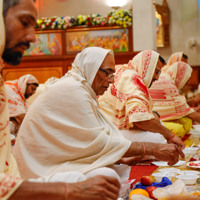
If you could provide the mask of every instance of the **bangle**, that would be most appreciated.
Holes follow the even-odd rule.
[[[157,114],[157,115],[160,119],[160,114],[156,111],[153,111],[153,113]]]
[[[67,183],[63,183],[65,184],[65,191],[64,196],[64,200],[67,200]]]
[[[145,145],[146,144],[142,143],[143,149],[143,157],[145,155],[146,151]]]
[[[175,136],[175,133],[172,132],[172,129],[170,133],[170,139],[169,137],[168,141],[172,140]]]

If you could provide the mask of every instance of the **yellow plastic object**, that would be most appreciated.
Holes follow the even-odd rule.
[[[150,198],[150,197],[147,191],[143,189],[138,189],[140,188],[132,190],[129,194],[129,200],[131,200],[131,196],[134,194],[142,195],[147,197]]]

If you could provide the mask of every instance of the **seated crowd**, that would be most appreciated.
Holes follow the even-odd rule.
[[[124,171],[124,165],[132,166],[144,159],[154,158],[154,159],[166,161],[171,165],[175,164],[178,160],[180,156],[184,157],[182,151],[184,144],[180,138],[181,129],[175,132],[168,129],[163,116],[165,106],[164,99],[160,99],[161,103],[156,103],[159,99],[155,98],[156,94],[161,94],[169,100],[176,101],[180,99],[185,99],[179,93],[179,89],[186,83],[190,76],[192,70],[190,66],[182,61],[176,62],[169,67],[166,71],[161,72],[163,65],[161,61],[161,57],[157,52],[150,50],[143,51],[135,56],[128,64],[120,65],[115,65],[114,56],[112,51],[97,47],[88,47],[78,54],[72,64],[72,69],[66,75],[59,79],[52,78],[45,83],[41,88],[33,101],[19,130],[16,143],[13,152],[18,165],[20,174],[22,178],[27,179],[34,183],[43,182],[80,182],[99,175],[104,175],[109,177],[113,177],[120,181],[124,178],[129,179],[130,168],[127,168],[126,176],[120,172],[120,167],[115,165],[120,163]],[[173,109],[176,110],[192,110],[184,114],[190,119],[198,121],[198,117],[193,109],[190,109],[184,104],[179,104],[182,109]],[[170,84],[171,79],[175,97],[168,98],[169,92],[165,91],[157,91],[156,85],[159,84],[159,90],[164,90],[171,89]],[[168,84],[168,87],[162,85],[162,77],[167,78],[162,74],[168,74],[172,78],[163,82]],[[177,78],[180,70],[185,72],[181,78]],[[153,113],[153,109],[159,114],[160,119]],[[169,113],[174,116],[172,108]],[[179,113],[175,113],[177,119]],[[183,117],[183,112],[179,118]]]
[[[103,200],[115,200],[119,196],[121,180],[129,179],[130,167],[145,159],[153,158],[157,160],[165,161],[170,165],[176,164],[181,156],[184,160],[183,149],[185,145],[179,136],[179,129],[175,134],[174,130],[170,130],[163,120],[181,124],[181,119],[186,117],[199,123],[199,114],[189,107],[179,91],[187,81],[191,73],[191,67],[183,62],[186,56],[182,53],[174,59],[173,63],[168,62],[163,68],[164,59],[154,50],[146,50],[139,53],[130,61],[121,65],[115,65],[114,52],[110,50],[97,47],[88,47],[77,54],[72,64],[72,69],[65,74],[62,78],[51,81],[43,87],[33,102],[28,107],[27,98],[34,94],[39,84],[36,78],[31,75],[25,75],[17,80],[4,82],[0,75],[0,116],[1,120],[0,127],[1,136],[0,155],[1,162],[0,169],[0,200],[9,199],[13,200],[24,199],[34,199]],[[3,41],[0,45],[0,54],[4,62],[14,65],[19,64],[25,48],[29,48],[29,43],[35,41],[34,28],[37,13],[33,0],[18,0],[14,3],[9,4],[10,0],[2,0],[0,6],[0,25],[5,28],[6,38],[4,32],[0,33],[0,37]],[[10,124],[12,133],[17,134],[16,144],[11,155],[10,138]],[[172,100],[170,114],[164,110],[166,97]],[[164,80],[168,78],[167,82],[174,91],[175,97],[168,92]],[[28,18],[30,26],[25,26],[19,21],[20,17]],[[13,20],[17,20],[12,28],[22,34],[17,35],[9,26]],[[162,96],[158,95],[157,83],[162,86]],[[180,101],[180,108],[176,109],[172,102]],[[182,77],[178,77],[178,70],[183,70]],[[0,70],[3,66],[3,61],[0,59]],[[22,42],[25,37],[27,42]],[[157,112],[160,118],[153,112]]]

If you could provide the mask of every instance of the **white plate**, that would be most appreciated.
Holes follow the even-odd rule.
[[[200,169],[200,165],[200,161],[190,161],[192,162],[188,162],[186,165],[189,167],[196,169]],[[191,163],[198,164],[199,164],[199,166],[190,166]]]
[[[165,172],[163,173],[167,172],[166,173],[168,172],[173,173],[180,173],[181,171],[182,170],[178,169],[171,167],[173,168],[162,168],[158,170],[161,172]]]
[[[199,171],[195,170],[182,170],[181,172],[181,169],[179,173],[178,171],[178,174],[183,175],[199,175],[200,173]]]
[[[170,166],[166,163],[168,162],[160,161],[156,161],[151,163],[157,166]],[[185,164],[187,162],[185,161],[179,161],[174,165],[172,166],[180,166]]]

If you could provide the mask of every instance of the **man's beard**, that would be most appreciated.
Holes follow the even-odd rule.
[[[3,60],[7,63],[12,65],[16,65],[20,64],[23,54],[23,53],[19,51],[15,51],[14,48],[5,48],[5,49],[2,56]],[[18,47],[22,45],[28,46],[26,47],[29,48],[30,46],[29,42],[21,42],[17,44],[16,47]]]
[[[7,63],[12,65],[16,65],[20,64],[21,60],[21,59],[23,55],[21,52],[17,51],[15,51],[11,48],[5,48],[5,49],[2,56],[3,60]]]

